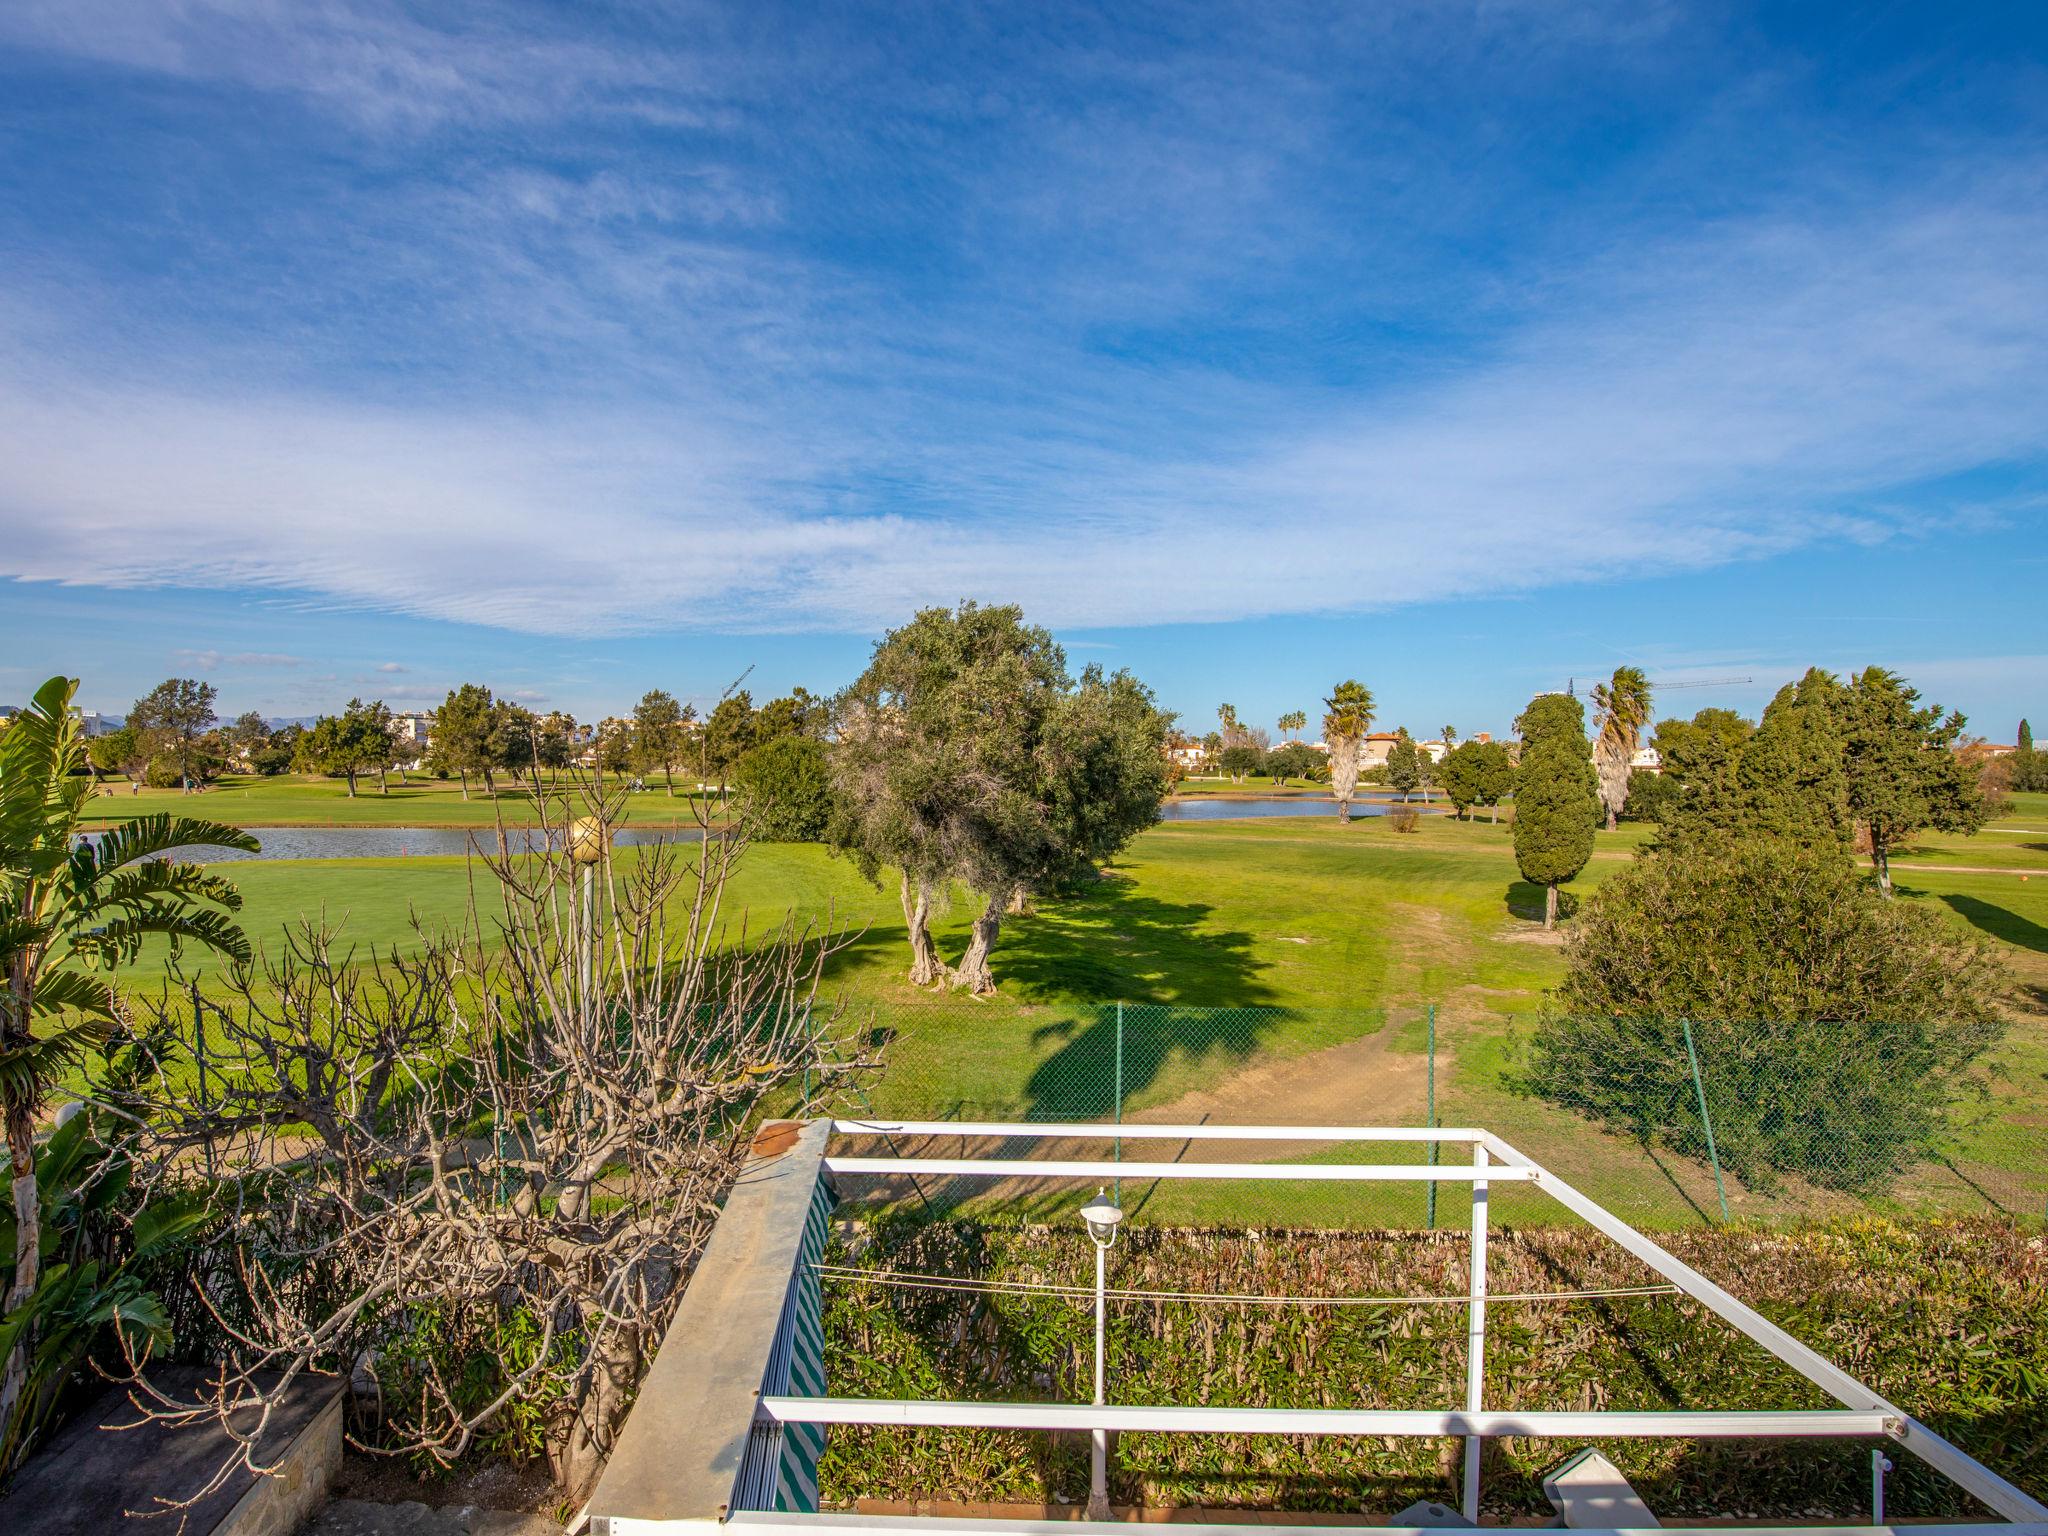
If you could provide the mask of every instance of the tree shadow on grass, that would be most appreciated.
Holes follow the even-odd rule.
[[[1203,929],[1212,907],[1137,894],[1120,882],[1104,882],[1022,921],[996,960],[1003,986],[1034,998],[1081,1000],[1055,1006],[1055,1017],[1033,1025],[1033,1045],[1055,1047],[1041,1056],[1028,1084],[1031,1119],[1108,1118],[1142,1098],[1169,1074],[1211,1079],[1252,1055],[1289,1014],[1273,1006],[1274,992],[1259,976],[1265,965],[1252,954],[1255,938],[1248,931]]]
[[[1543,921],[1545,905],[1545,887],[1519,879],[1512,882],[1504,895],[1504,904],[1511,915],[1519,919],[1539,924]],[[1580,898],[1570,890],[1560,887],[1559,892],[1558,916],[1561,921],[1577,913]]]
[[[2003,941],[2041,953],[2048,953],[2048,929],[2006,908],[1973,896],[1944,894],[1939,898],[1979,930]]]

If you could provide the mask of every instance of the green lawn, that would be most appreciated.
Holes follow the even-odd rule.
[[[888,1064],[873,1101],[880,1112],[919,1117],[1066,1118],[1110,1113],[1115,1103],[1116,1002],[1125,1001],[1123,1098],[1128,1115],[1335,1123],[1418,1123],[1426,1112],[1428,1007],[1437,1007],[1439,1121],[1491,1127],[1639,1221],[1684,1224],[1713,1205],[1707,1170],[1596,1132],[1508,1089],[1519,1027],[1561,973],[1561,950],[1539,927],[1540,893],[1517,880],[1507,826],[1429,817],[1405,835],[1381,819],[1300,819],[1162,825],[1136,840],[1106,880],[1005,923],[995,960],[1001,991],[992,1001],[937,997],[906,985],[904,929],[893,889],[871,888],[850,865],[811,845],[757,845],[728,898],[728,916],[750,915],[755,929],[793,909],[855,931],[827,977],[829,990],[852,1000]],[[2030,1210],[2048,1193],[2048,1119],[2048,855],[2037,855],[2042,880],[1900,869],[1901,894],[1999,941],[2022,982],[2020,1021],[1996,1060],[2004,1076],[1986,1122],[1966,1138],[1963,1158],[1902,1197],[1950,1198],[1974,1181]],[[457,922],[488,879],[458,858],[236,863],[247,930],[260,939],[301,918],[322,917],[365,950],[415,944],[414,915],[431,927]],[[1595,859],[1571,889],[1582,896],[1622,867],[1645,833],[1630,826],[1600,837]],[[959,953],[976,904],[962,892],[935,924],[941,951]],[[1419,1217],[1420,1192],[1371,1193],[1388,1221]],[[1737,1212],[1771,1213],[1791,1195],[1757,1196],[1734,1189]],[[1527,1191],[1501,1191],[1504,1219],[1536,1217]],[[1187,1189],[1159,1191],[1154,1215],[1186,1214]],[[1829,1200],[1806,1190],[1803,1208],[1830,1209]],[[1324,1215],[1338,1197],[1316,1190]]]

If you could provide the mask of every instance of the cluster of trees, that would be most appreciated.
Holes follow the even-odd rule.
[[[1872,666],[1844,680],[1817,668],[1780,690],[1755,726],[1727,711],[1703,711],[1681,729],[1659,733],[1665,780],[1654,797],[1660,842],[1674,844],[1731,834],[1780,838],[1848,853],[1860,846],[1869,853],[1881,892],[1891,893],[1890,856],[1922,830],[1973,833],[1987,815],[1977,778],[1955,751],[1966,721],[1961,714],[1921,703],[1919,693],[1894,672]]]
[[[1515,758],[1506,744],[1490,741],[1467,741],[1453,747],[1436,767],[1436,776],[1459,819],[1468,819],[1473,807],[1488,808],[1490,821],[1498,822],[1498,805],[1514,792]]]
[[[1324,756],[1297,738],[1309,719],[1304,711],[1294,710],[1281,714],[1275,721],[1283,738],[1276,746],[1265,729],[1242,722],[1234,705],[1227,703],[1218,706],[1219,729],[1199,741],[1174,731],[1169,738],[1172,745],[1202,745],[1210,762],[1238,784],[1249,778],[1266,778],[1278,783],[1291,779],[1314,781],[1326,778],[1329,769]]]
[[[211,683],[187,678],[167,680],[133,703],[122,727],[86,741],[85,765],[94,777],[119,774],[142,786],[200,788],[233,767],[246,765],[254,772],[279,773],[290,768],[300,729],[294,725],[275,731],[261,715],[251,711],[223,724],[216,715],[217,691]]]
[[[1720,1161],[1755,1184],[1792,1173],[1832,1187],[1869,1188],[1935,1150],[1985,1051],[1999,1038],[2009,978],[1986,944],[1931,912],[1892,901],[1889,855],[1921,829],[1972,832],[1985,817],[1975,773],[1955,750],[1964,718],[1928,704],[1898,675],[1873,666],[1844,680],[1816,668],[1780,691],[1755,725],[1723,708],[1660,724],[1654,737],[1665,773],[1634,776],[1623,805],[1658,822],[1658,837],[1592,900],[1567,946],[1568,973],[1534,1038],[1527,1081],[1532,1090],[1631,1133],[1704,1155],[1707,1127],[1692,1106],[1705,1095]],[[1578,701],[1559,694],[1534,700],[1524,717],[1514,834],[1525,875],[1554,887],[1585,864],[1599,809],[1614,812],[1614,762],[1648,720],[1648,691],[1630,698],[1620,675],[1602,705],[1604,740],[1585,741]],[[1877,879],[1866,879],[1853,855],[1867,848]]]
[[[0,1085],[12,1193],[0,1231],[0,1481],[109,1374],[133,1382],[142,1413],[176,1425],[218,1414],[233,1458],[201,1492],[257,1459],[248,1420],[266,1417],[295,1378],[353,1362],[376,1377],[379,1447],[448,1465],[484,1436],[547,1456],[567,1503],[585,1499],[748,1150],[733,1130],[773,1103],[804,1113],[818,1087],[874,1064],[841,1058],[841,1007],[819,994],[827,960],[850,936],[786,920],[757,943],[733,945],[715,923],[668,923],[674,909],[716,913],[747,839],[645,849],[596,885],[565,935],[559,894],[583,873],[561,841],[487,858],[497,943],[483,951],[448,935],[423,934],[419,953],[363,959],[317,923],[291,929],[262,962],[234,918],[242,902],[228,875],[173,858],[193,843],[257,849],[245,830],[163,814],[139,817],[88,841],[80,832],[92,793],[71,680],[52,678],[0,738]],[[199,1031],[180,993],[117,997],[111,978],[155,936],[216,951],[229,962]],[[147,1371],[188,1355],[209,1361],[207,1379],[149,1379]],[[48,1123],[60,1086],[68,1111]]]
[[[2035,747],[2029,721],[2023,717],[2019,723],[2015,750],[2005,762],[2005,789],[2024,792],[2048,792],[2048,755]]]
[[[1023,910],[1032,894],[1092,877],[1130,838],[1156,820],[1168,780],[1165,746],[1171,720],[1136,677],[1091,666],[1075,679],[1048,631],[1026,623],[1019,608],[966,603],[956,609],[930,608],[879,641],[867,668],[842,698],[829,763],[834,792],[831,840],[877,882],[885,869],[896,871],[911,953],[910,980],[919,986],[944,981],[978,994],[994,990],[990,958],[1006,914]],[[956,885],[969,889],[981,904],[965,955],[954,965],[938,955],[930,918]]]

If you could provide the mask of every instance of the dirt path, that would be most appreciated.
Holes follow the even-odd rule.
[[[1424,1055],[1391,1050],[1392,1023],[1373,1034],[1303,1056],[1260,1061],[1209,1089],[1195,1091],[1127,1118],[1130,1123],[1340,1124],[1419,1125],[1425,1117],[1427,1064]],[[1247,1153],[1244,1144],[1196,1143],[1190,1160],[1242,1160]],[[1262,1144],[1261,1157],[1286,1155],[1275,1148],[1303,1149],[1292,1143]]]

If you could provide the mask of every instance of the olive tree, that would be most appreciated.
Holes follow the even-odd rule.
[[[868,667],[841,699],[833,762],[836,795],[832,842],[852,853],[871,880],[886,866],[896,867],[912,955],[910,979],[920,985],[944,978],[979,994],[995,987],[989,960],[1005,914],[1022,894],[1072,877],[1106,858],[1154,820],[1167,783],[1164,746],[1169,720],[1136,679],[1091,668],[1076,686],[1050,633],[1025,623],[1020,608],[966,603],[955,610],[929,608],[878,642]],[[966,953],[957,968],[941,962],[928,928],[933,907],[955,881],[975,892],[982,902]]]

